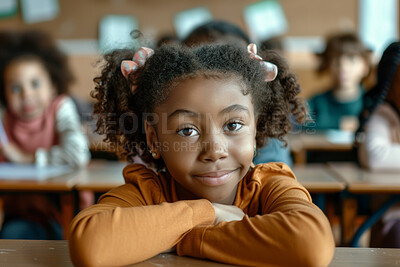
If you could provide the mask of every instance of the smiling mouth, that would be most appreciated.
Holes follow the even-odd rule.
[[[24,106],[23,108],[23,112],[26,113],[30,113],[36,110],[36,107],[32,105],[30,106]]]
[[[216,186],[221,185],[225,183],[230,180],[234,172],[238,170],[239,169],[235,169],[233,170],[222,171],[212,172],[206,173],[198,175],[193,175],[194,178],[199,180],[204,184],[210,186]]]

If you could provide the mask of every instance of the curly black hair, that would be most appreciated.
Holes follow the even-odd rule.
[[[97,130],[98,134],[106,134],[105,141],[111,142],[118,145],[121,150],[120,155],[132,160],[133,156],[138,156],[146,163],[154,164],[159,169],[165,166],[163,160],[153,160],[146,144],[146,137],[144,129],[144,120],[148,118],[142,114],[151,114],[157,105],[162,104],[168,97],[169,91],[178,83],[184,80],[201,76],[209,79],[217,77],[223,79],[237,79],[244,84],[243,94],[251,94],[257,118],[257,128],[256,141],[257,147],[262,147],[269,138],[277,138],[285,142],[284,137],[291,129],[291,118],[300,123],[304,120],[306,111],[302,99],[297,97],[300,91],[300,87],[284,60],[276,52],[268,51],[261,55],[264,59],[277,65],[279,70],[277,78],[273,81],[268,83],[264,81],[265,73],[258,61],[250,58],[244,48],[227,44],[209,44],[193,48],[181,46],[162,46],[146,61],[145,65],[137,70],[134,75],[130,75],[128,80],[124,78],[120,69],[122,60],[131,59],[134,54],[135,50],[117,50],[104,56],[105,62],[100,75],[94,79],[96,86],[90,95],[97,100],[94,107],[94,115],[98,117]],[[132,85],[138,85],[133,94],[130,89]]]
[[[52,38],[42,31],[30,30],[28,31],[0,31],[0,104],[7,106],[5,95],[4,73],[7,67],[12,61],[16,60],[31,59],[31,58],[39,60],[43,65],[49,74],[58,94],[66,93],[69,86],[73,80],[73,76],[68,66],[67,56],[61,52]]]

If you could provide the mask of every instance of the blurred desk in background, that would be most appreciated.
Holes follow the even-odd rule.
[[[0,266],[48,266],[69,267],[73,266],[69,254],[68,241],[64,240],[60,241],[30,240],[0,240]],[[400,261],[400,249],[358,248],[351,248],[339,247],[335,249],[335,253],[332,261],[328,267],[376,267],[397,266]],[[183,266],[206,267],[212,267],[233,266],[211,261],[187,257],[181,257],[171,253],[166,254],[160,254],[152,258],[140,263],[130,266]]]
[[[291,152],[293,155],[295,164],[305,164],[307,161],[307,151],[315,151],[338,152],[348,152],[352,151],[353,139],[351,135],[347,132],[332,130],[328,130],[330,131],[322,132],[307,133],[303,132],[298,134],[290,134],[288,137],[288,141],[290,146]]]
[[[125,183],[123,176],[123,168],[129,164],[126,162],[113,161],[99,160],[92,160],[87,168],[78,173],[75,178],[75,189],[79,191],[82,190],[88,190],[96,192],[106,192]]]
[[[75,195],[76,190],[90,190],[96,192],[105,192],[124,183],[122,172],[123,168],[128,164],[124,162],[100,160],[92,160],[87,167],[61,175],[44,179],[25,179],[0,179],[0,192],[5,193],[20,193],[24,192],[29,193],[38,193],[42,192],[49,193],[57,193],[60,197],[63,233],[65,239],[67,238],[69,225],[74,216],[76,211],[77,201]]]
[[[339,207],[336,199],[340,199],[339,195],[345,190],[346,184],[338,178],[336,174],[330,170],[326,164],[295,164],[292,169],[298,181],[312,194],[313,199],[313,203],[317,205],[326,215],[331,225],[332,229],[335,234],[335,239],[338,245],[340,242],[341,235],[340,228],[340,216],[337,216],[336,211]]]
[[[345,188],[345,183],[342,181],[337,179],[337,175],[329,169],[326,164],[309,164],[305,165],[299,164],[295,164],[292,169],[298,180],[310,193],[338,193],[342,192]]]
[[[64,230],[69,228],[69,224],[74,216],[75,212],[75,205],[76,205],[74,193],[75,179],[77,173],[80,171],[74,170],[74,171],[61,175],[44,179],[0,179],[0,192],[3,193],[39,193],[43,192],[48,193],[55,193],[60,196],[61,212],[62,216],[61,220],[61,225],[63,229],[64,238],[68,237],[67,236],[67,231]]]
[[[337,175],[342,180],[349,186],[347,188],[350,193],[359,194],[400,194],[400,172],[387,171],[383,171],[375,172],[360,168],[357,164],[353,163],[329,163],[328,165]]]
[[[337,174],[338,177],[347,184],[347,188],[348,196],[343,198],[342,209],[342,218],[343,222],[342,227],[343,227],[342,231],[344,244],[348,244],[353,237],[356,226],[356,221],[358,206],[357,200],[353,197],[351,197],[351,194],[356,195],[364,194],[373,195],[379,194],[392,195],[400,195],[400,173],[383,171],[375,172],[363,169],[354,163],[328,163],[330,169]],[[385,208],[386,203],[380,207]]]
[[[335,254],[333,259],[329,266],[330,267],[386,267],[397,266],[400,261],[400,249],[366,248],[359,248],[337,247],[335,250]]]

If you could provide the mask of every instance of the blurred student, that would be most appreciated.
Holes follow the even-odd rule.
[[[360,127],[356,134],[356,140],[358,144],[358,153],[361,166],[374,171],[389,170],[400,173],[400,77],[400,42],[394,42],[384,52],[378,66],[377,75],[377,85],[365,95],[364,109],[360,117]],[[398,204],[388,210],[381,220],[373,229],[371,236],[371,246],[376,247],[393,247],[400,248],[400,205]]]
[[[83,134],[78,113],[72,99],[65,94],[73,76],[68,68],[66,56],[59,51],[51,38],[42,32],[36,31],[19,32],[5,31],[0,33],[0,103],[3,108],[0,112],[0,120],[2,127],[0,143],[0,162],[11,162],[19,164],[35,164],[39,166],[52,165],[68,165],[74,168],[86,166],[90,158],[86,136]],[[0,238],[13,239],[61,239],[61,234],[59,222],[60,216],[56,203],[50,196],[43,194],[19,194],[4,196],[4,209],[5,219],[0,234]],[[81,193],[83,208],[93,203],[93,196],[88,192]]]
[[[157,49],[158,48],[162,46],[162,45],[169,44],[169,45],[174,44],[179,44],[180,42],[177,36],[173,34],[163,34],[158,40],[156,44]]]
[[[184,44],[189,47],[198,46],[202,44],[219,43],[227,43],[236,45],[241,46],[245,49],[250,42],[250,40],[246,33],[239,27],[231,23],[223,21],[210,21],[194,29],[183,41]]]
[[[231,23],[224,21],[210,21],[194,29],[182,42],[187,46],[192,47],[199,46],[203,44],[218,43],[225,43],[237,45],[245,49],[250,42],[250,39],[242,29]],[[291,157],[289,145],[285,146],[284,142],[275,138],[270,138],[265,146],[258,148],[254,160],[254,164],[257,164],[271,162],[283,162],[290,166],[293,164]],[[269,51],[267,54],[266,49],[261,49],[259,52],[261,56],[267,57],[274,52]]]
[[[368,75],[370,70],[370,53],[354,33],[339,33],[328,37],[325,50],[319,55],[320,59],[320,64],[318,70],[319,74],[329,74],[333,83],[327,92],[312,97],[308,102],[310,114],[315,123],[312,127],[317,130],[337,129],[350,131],[354,132],[358,126],[358,117],[362,109],[363,101],[363,97],[365,90],[361,83]]]

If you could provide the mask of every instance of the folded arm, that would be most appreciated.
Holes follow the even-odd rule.
[[[196,226],[204,224],[212,224],[214,220],[214,210],[210,202],[205,200],[180,201],[173,203],[164,203],[157,205],[142,206],[141,200],[128,195],[123,198],[117,196],[124,195],[116,192],[115,194],[109,193],[101,199],[99,204],[93,206],[78,214],[71,224],[70,239],[70,252],[73,263],[78,266],[116,266],[132,264],[148,259],[172,247],[189,231]],[[126,194],[134,194],[135,188],[131,185],[124,185],[124,187],[132,187],[127,190],[125,189]]]
[[[242,221],[223,222],[214,226],[200,226],[195,228],[190,232],[178,243],[177,248],[178,255],[187,255],[202,258],[206,258],[222,262],[240,265],[261,266],[327,266],[332,258],[334,251],[334,241],[329,223],[324,215],[311,201],[308,192],[293,179],[289,177],[282,178],[270,179],[270,186],[265,186],[273,189],[263,195],[263,214],[252,217],[245,216]]]

